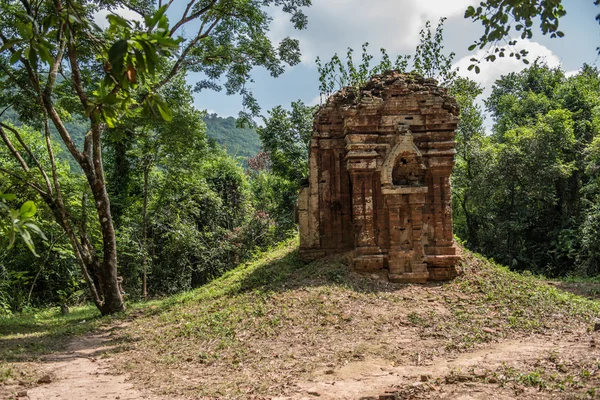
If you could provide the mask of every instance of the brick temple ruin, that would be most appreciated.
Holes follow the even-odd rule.
[[[459,259],[453,242],[450,181],[455,152],[454,138],[458,120],[458,107],[456,101],[432,79],[396,72],[389,72],[372,78],[360,91],[346,88],[333,95],[315,116],[309,163],[310,173],[308,185],[301,188],[297,209],[300,232],[300,256],[306,259],[314,259],[333,253],[354,250],[353,264],[356,271],[387,272],[390,282],[423,283],[429,280],[447,280],[456,276],[455,265]]]

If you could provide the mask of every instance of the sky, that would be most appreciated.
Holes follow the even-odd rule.
[[[488,94],[495,80],[504,74],[521,70],[527,66],[513,58],[498,59],[493,63],[482,63],[480,75],[467,71],[470,57],[481,57],[482,53],[469,52],[468,47],[483,33],[483,27],[478,23],[463,17],[465,9],[470,5],[478,5],[477,0],[314,0],[313,5],[307,9],[308,27],[302,31],[295,30],[289,20],[289,16],[276,9],[269,11],[273,18],[269,35],[274,44],[287,36],[299,39],[302,53],[302,62],[294,67],[288,67],[283,75],[277,78],[272,78],[266,70],[258,67],[253,73],[254,82],[247,85],[255,94],[264,115],[272,108],[278,105],[289,107],[292,101],[301,100],[308,104],[319,104],[318,75],[315,59],[329,60],[334,54],[345,55],[347,48],[352,47],[358,56],[362,44],[367,41],[372,54],[378,54],[381,47],[385,48],[392,58],[400,54],[413,54],[419,39],[419,32],[429,19],[435,27],[440,17],[447,17],[444,27],[444,45],[447,53],[456,52],[454,63],[459,75],[471,77],[485,88],[484,97]],[[593,5],[593,0],[562,0],[568,15],[560,19],[560,29],[566,34],[563,38],[551,39],[535,30],[532,40],[522,42],[521,47],[529,51],[529,61],[541,57],[551,66],[560,66],[569,73],[575,73],[585,63],[596,65],[598,56],[596,48],[600,43],[600,26],[594,19],[600,8]],[[224,93],[206,90],[194,95],[196,108],[223,116],[237,116],[242,107],[240,96],[228,96]],[[175,0],[173,10],[173,20],[178,10],[186,4],[186,0]],[[203,76],[191,74],[188,78],[189,84],[193,85]],[[104,17],[99,15],[97,21]]]

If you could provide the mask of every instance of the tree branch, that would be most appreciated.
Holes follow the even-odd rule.
[[[204,22],[198,31],[198,35],[191,41],[188,44],[184,50],[178,58],[171,70],[163,80],[153,87],[153,90],[157,90],[163,86],[171,80],[179,71],[183,66],[186,60],[187,55],[198,42],[202,39],[208,36],[211,32],[221,20],[221,17],[220,17],[215,19],[215,20],[205,32],[201,32],[204,26]]]
[[[46,86],[44,90],[45,95],[51,96],[54,85],[55,84],[59,68],[62,62],[63,57],[66,46],[66,41],[61,39],[61,44],[55,60],[50,69],[48,75]],[[61,36],[62,34],[62,28],[61,30]]]
[[[1,137],[12,154],[14,158],[16,158],[19,163],[23,169],[27,172],[31,171],[29,167],[18,151],[7,136],[5,132],[2,128],[3,124],[0,127],[0,137]]]
[[[52,195],[53,193],[52,187],[49,179],[39,160],[35,156],[27,144],[26,144],[17,130],[5,124],[0,123],[0,127],[10,130],[14,134],[18,141],[28,154],[34,162],[42,175],[45,181],[47,189],[48,189],[48,193]]]
[[[0,167],[0,172],[2,172],[18,180],[35,190],[42,196],[48,197],[48,194],[40,187],[37,184],[29,182],[28,180],[2,167]]]
[[[196,2],[196,0],[191,0],[188,4],[183,14],[181,19],[174,25],[169,34],[171,36],[183,25],[201,16],[212,8],[218,0],[212,0],[208,5],[197,12],[193,14],[188,17],[188,14],[190,10]],[[169,5],[173,2],[171,0]]]

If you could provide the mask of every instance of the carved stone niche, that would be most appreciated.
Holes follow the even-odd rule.
[[[453,242],[450,188],[449,181],[454,161],[454,140],[458,111],[457,104],[434,80],[389,71],[385,75],[373,77],[360,92],[347,88],[333,95],[315,117],[309,164],[310,170],[308,184],[301,189],[297,210],[300,233],[300,255],[307,260],[338,252],[354,250],[353,263],[355,271],[386,272],[391,281],[422,284],[428,280],[446,280],[456,276],[455,265],[459,259]]]

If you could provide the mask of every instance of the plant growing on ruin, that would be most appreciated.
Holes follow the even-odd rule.
[[[369,42],[362,44],[361,64],[355,65],[353,58],[354,49],[348,47],[345,64],[336,53],[331,60],[323,64],[318,56],[316,60],[317,68],[320,75],[319,80],[320,84],[319,88],[321,96],[327,98],[339,89],[346,87],[351,87],[358,91],[361,89],[371,76],[393,69],[404,72],[407,68],[410,57],[409,55],[399,55],[393,64],[385,48],[380,48],[381,58],[380,63],[371,68],[370,63],[374,56],[368,53]]]
[[[413,59],[414,72],[425,77],[438,79],[443,86],[448,86],[455,79],[457,72],[452,67],[455,53],[444,54],[443,37],[443,25],[446,19],[441,17],[434,33],[431,29],[431,22],[427,21],[424,28],[420,32],[420,42],[416,47],[414,56],[408,55],[397,55],[394,62],[384,48],[380,49],[381,54],[379,63],[371,67],[371,61],[375,57],[368,52],[368,41],[362,45],[361,63],[355,64],[353,57],[354,49],[348,48],[345,62],[336,54],[327,62],[323,63],[319,56],[316,60],[320,83],[319,88],[321,99],[326,99],[335,92],[345,87],[349,87],[358,92],[373,75],[380,74],[392,70],[408,73],[409,60]]]

